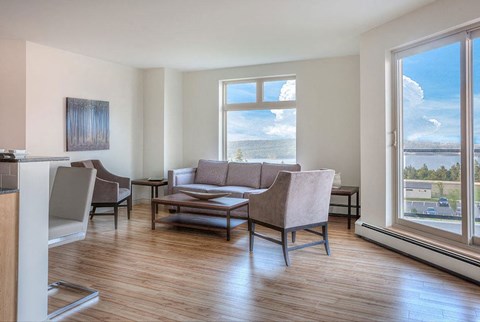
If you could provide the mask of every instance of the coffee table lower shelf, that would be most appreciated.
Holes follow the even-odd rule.
[[[169,225],[200,229],[211,230],[221,230],[223,231],[227,229],[227,219],[224,217],[204,215],[203,214],[183,213],[177,213],[164,217],[155,220],[156,223],[168,224]],[[238,226],[247,222],[247,220],[240,219],[234,218],[230,218],[230,231]]]

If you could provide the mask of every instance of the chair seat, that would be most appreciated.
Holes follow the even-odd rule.
[[[119,200],[117,201],[120,201],[128,197],[131,193],[130,189],[124,188],[120,188],[119,191]]]
[[[49,241],[58,238],[63,237],[77,233],[83,231],[83,222],[75,220],[67,219],[58,217],[50,216],[49,221]]]

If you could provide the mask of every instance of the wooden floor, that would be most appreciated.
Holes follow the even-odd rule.
[[[323,245],[291,252],[292,267],[285,267],[281,246],[256,238],[254,253],[248,253],[248,238],[246,227],[240,227],[234,231],[230,243],[225,240],[225,234],[158,225],[155,231],[150,230],[150,207],[146,205],[135,206],[130,222],[122,209],[117,232],[113,228],[113,217],[96,217],[90,224],[86,240],[50,249],[49,280],[53,281],[61,279],[100,290],[100,298],[56,318],[65,321],[123,321],[182,320],[225,321],[242,320],[269,321],[273,320],[360,321],[480,321],[480,287],[418,262],[365,241],[346,229],[346,218],[332,218],[329,224],[331,256],[326,256]],[[58,297],[70,298],[70,294],[62,291],[50,298],[50,310],[63,302]],[[316,236],[306,233],[298,233],[296,244],[313,240]],[[275,232],[257,228],[274,237]]]

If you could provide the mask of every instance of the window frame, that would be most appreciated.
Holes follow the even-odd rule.
[[[426,236],[434,236],[463,244],[480,246],[480,236],[475,236],[474,199],[474,126],[473,95],[473,70],[472,41],[480,38],[480,23],[464,28],[455,30],[449,33],[421,41],[393,50],[391,55],[392,63],[392,99],[394,123],[394,152],[393,191],[395,195],[395,206],[392,221],[397,226],[413,229]],[[456,43],[460,42],[460,109],[461,143],[460,147],[461,175],[462,226],[460,235],[450,232],[409,221],[402,218],[403,214],[404,185],[403,180],[403,104],[402,59],[424,52]]]
[[[227,160],[227,134],[228,112],[231,111],[243,111],[266,110],[279,109],[288,110],[297,108],[296,100],[280,101],[263,101],[264,85],[265,82],[288,80],[295,80],[295,90],[296,88],[296,75],[287,75],[283,76],[262,77],[252,78],[225,80],[221,81],[221,129],[221,160]],[[228,93],[227,86],[230,84],[240,84],[243,83],[256,83],[256,102],[252,103],[241,103],[227,104],[227,97]]]

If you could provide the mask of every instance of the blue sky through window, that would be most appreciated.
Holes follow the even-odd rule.
[[[402,59],[403,75],[403,96],[404,140],[409,141],[440,143],[452,143],[459,144],[461,140],[460,123],[460,115],[461,111],[460,102],[460,83],[461,79],[460,52],[460,42],[451,44]],[[480,144],[480,40],[476,38],[473,42],[473,82],[475,135],[474,144]]]
[[[402,59],[403,67],[403,107],[404,141],[446,143],[460,144],[460,42],[411,56]]]

